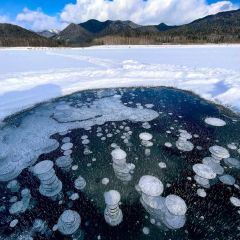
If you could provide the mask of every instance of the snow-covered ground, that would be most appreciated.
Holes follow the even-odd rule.
[[[190,90],[200,95],[204,98],[229,106],[240,112],[240,45],[205,45],[201,46],[116,46],[98,47],[71,49],[61,48],[62,49],[40,48],[12,48],[0,49],[0,119],[18,111],[38,103],[49,99],[85,89],[116,87],[141,86],[169,86],[186,90]]]

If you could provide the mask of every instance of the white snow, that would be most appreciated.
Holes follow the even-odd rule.
[[[240,111],[240,45],[208,45],[182,46],[109,46],[85,48],[71,49],[62,48],[57,49],[45,48],[6,48],[0,49],[0,119],[40,102],[81,90],[97,88],[140,86],[168,86],[186,90],[190,90],[198,94],[207,99],[230,106],[235,110]]]

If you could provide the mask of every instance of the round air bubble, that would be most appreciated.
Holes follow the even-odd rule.
[[[162,182],[157,178],[153,176],[147,175],[143,176],[142,176],[139,181],[139,184],[138,184],[142,192],[146,194],[146,195],[153,196],[160,196],[162,193],[164,188]]]
[[[221,182],[227,185],[234,185],[235,183],[235,178],[230,175],[226,174],[227,175],[220,176],[219,179]]]
[[[212,126],[221,127],[226,125],[226,122],[224,120],[217,118],[212,117],[208,117],[204,120],[205,122],[205,123]]]
[[[193,171],[199,176],[206,179],[214,179],[216,177],[216,173],[208,166],[204,164],[194,164],[193,167]]]
[[[180,197],[176,195],[172,194],[166,197],[165,202],[166,206],[170,213],[174,214],[175,215],[185,215],[186,211],[187,211],[187,207],[185,201]]]

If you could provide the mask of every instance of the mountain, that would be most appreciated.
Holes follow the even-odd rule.
[[[73,45],[77,44],[79,45],[87,43],[91,38],[92,40],[92,34],[84,28],[81,26],[77,24],[72,23],[68,26],[62,31],[57,35],[53,38],[55,39],[65,41],[68,45],[69,43]]]
[[[194,21],[192,23],[180,26],[166,31],[159,34],[158,40],[162,43],[162,41],[174,43],[176,42],[181,43],[186,43],[184,42],[192,43],[196,42],[201,43],[240,43],[240,10],[236,10],[234,11],[222,12],[215,15],[211,15]]]
[[[93,19],[87,21],[79,24],[72,23],[59,33],[52,30],[45,31],[37,34],[17,26],[9,24],[0,24],[0,46],[58,46],[63,44],[67,46],[84,46],[108,44],[168,44],[209,43],[240,43],[240,9],[232,11],[223,12],[205,17],[184,25],[178,26],[170,26],[163,23],[156,25],[141,26],[131,21],[116,21],[108,20],[103,22]]]
[[[47,38],[51,38],[55,36],[60,33],[60,31],[55,29],[51,29],[50,30],[46,30],[39,32],[35,32],[39,35]]]
[[[153,26],[145,26],[135,29],[131,32],[131,36],[127,35],[123,32],[119,31],[117,34],[113,34],[110,36],[101,36],[97,38],[93,39],[93,44],[168,44],[205,43],[240,43],[240,9],[235,11],[222,12],[215,15],[210,15],[206,17],[199,19],[187,24],[180,26],[168,26],[164,24],[157,25]],[[140,33],[136,31],[141,30]],[[158,31],[155,31],[157,27]]]
[[[177,28],[177,26],[171,26],[164,24],[166,23],[162,23],[158,25],[155,25],[156,28],[160,31],[165,31],[175,28]]]
[[[30,31],[18,26],[10,24],[5,24],[7,23],[1,24],[0,22],[0,45],[1,47],[26,46],[38,46],[55,47],[60,45],[60,42],[51,40],[41,36],[31,31]]]

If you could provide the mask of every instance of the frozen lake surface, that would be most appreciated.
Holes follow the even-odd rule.
[[[121,88],[83,91],[49,101],[7,118],[0,128],[0,239],[48,239],[57,240],[74,238],[83,239],[132,239],[171,240],[187,239],[191,240],[220,239],[233,240],[238,239],[240,232],[240,157],[240,120],[239,116],[224,108],[210,103],[199,97],[188,92],[164,87],[143,88]]]
[[[118,87],[143,86],[168,86],[180,89],[192,91],[206,99],[226,105],[230,106],[235,110],[240,111],[240,45],[214,45],[190,46],[161,46],[157,47],[151,46],[119,46],[117,47],[111,46],[71,49],[10,48],[4,49],[0,49],[0,119],[27,107],[33,106],[34,104],[81,90],[101,88]]]

